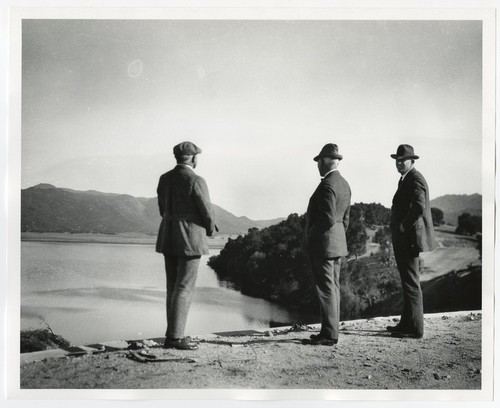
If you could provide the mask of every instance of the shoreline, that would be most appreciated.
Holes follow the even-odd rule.
[[[39,232],[21,232],[21,242],[36,242],[59,243],[97,244],[135,245],[155,246],[156,242],[156,235],[152,235],[135,233],[102,234],[84,233],[75,233]],[[225,234],[207,238],[209,249],[222,249],[229,238],[238,235],[234,234]]]
[[[119,341],[72,348],[68,350],[59,349],[22,354],[20,361],[20,386],[22,390],[47,389],[132,389],[136,390],[169,389],[323,389],[340,390],[344,389],[413,390],[481,390],[489,384],[483,376],[482,366],[485,358],[482,354],[482,310],[425,314],[426,333],[423,339],[395,339],[384,329],[399,319],[391,316],[341,322],[339,344],[332,347],[303,345],[301,341],[319,330],[319,324],[276,328],[267,330],[253,330],[193,336],[200,346],[195,352],[161,348],[163,338],[129,341]]]
[[[165,337],[153,337],[155,338],[137,339],[130,339],[126,340],[122,339],[99,342],[82,345],[75,345],[71,344],[70,346],[39,351],[20,353],[20,360],[21,364],[43,360],[48,358],[80,356],[99,353],[107,351],[128,350],[136,348],[151,348],[158,347],[165,339]],[[205,341],[212,338],[221,337],[259,336],[272,337],[274,332],[293,331],[293,326],[300,326],[308,329],[302,331],[318,331],[321,327],[321,323],[307,323],[309,324],[292,325],[274,327],[259,329],[237,330],[231,330],[220,332],[190,335],[199,341]],[[425,319],[433,319],[440,318],[445,320],[459,317],[476,316],[482,316],[482,310],[469,310],[465,311],[458,311],[427,313],[424,314]],[[399,321],[399,316],[392,315],[341,321],[340,326],[345,328],[346,326],[363,324],[365,322],[381,320],[387,320],[391,322]]]

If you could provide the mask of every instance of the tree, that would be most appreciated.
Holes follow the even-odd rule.
[[[349,256],[353,256],[357,257],[364,254],[366,251],[366,242],[368,238],[366,231],[366,227],[365,223],[363,210],[355,204],[350,209],[350,213],[349,226],[346,232],[346,236]]]
[[[390,221],[391,215],[391,210],[378,203],[372,203],[368,204],[362,203],[355,203],[354,206],[359,208],[363,211],[364,221],[367,226],[380,225],[388,225]]]
[[[305,218],[296,214],[291,214],[287,219],[277,224],[261,230],[251,228],[245,236],[240,236],[235,240],[229,240],[218,256],[210,257],[208,265],[214,269],[219,279],[230,282],[237,289],[246,295],[276,300],[286,304],[293,304],[297,307],[315,304],[314,286],[308,273],[309,267],[307,258],[301,250],[301,244]]]
[[[236,289],[247,295],[267,299],[296,309],[317,313],[318,309],[317,297],[309,261],[301,248],[305,219],[303,215],[291,214],[287,219],[278,224],[259,230],[255,228],[250,229],[246,235],[233,239],[229,239],[219,254],[210,258],[208,263],[215,271],[219,279],[229,283]],[[379,253],[372,257],[367,257],[341,263],[340,288],[342,300],[341,319],[358,318],[369,305],[391,295],[395,290],[399,290],[399,279],[394,268],[386,264]],[[367,237],[363,210],[355,204],[350,208],[350,222],[347,231],[347,243],[350,254],[356,257],[366,252]],[[388,227],[382,231],[388,232]]]
[[[389,226],[379,227],[372,239],[372,243],[377,243],[380,245],[380,249],[379,253],[380,253],[382,261],[390,265],[391,258],[392,254],[392,234]]]
[[[431,213],[434,227],[435,226],[439,226],[445,223],[444,218],[444,214],[442,210],[438,208],[432,207],[431,209]]]
[[[389,245],[392,241],[392,236],[390,228],[387,226],[382,227],[378,228],[372,239],[372,242],[380,244],[381,246],[385,246]]]
[[[473,235],[479,232],[482,232],[482,216],[477,216],[471,215],[468,213],[462,213],[458,218],[458,225],[455,232],[462,235]]]

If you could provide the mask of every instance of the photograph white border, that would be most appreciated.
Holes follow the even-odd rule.
[[[304,400],[419,400],[490,401],[493,395],[494,268],[494,223],[483,221],[483,271],[483,290],[482,389],[468,391],[416,390],[194,390],[20,390],[19,346],[20,274],[13,273],[20,270],[20,221],[21,103],[21,19],[71,19],[247,19],[348,20],[352,19],[381,20],[467,20],[478,19],[483,20],[483,193],[483,220],[494,220],[495,216],[495,68],[496,45],[495,41],[496,17],[494,9],[431,9],[409,8],[405,9],[345,8],[341,9],[324,7],[276,8],[209,8],[201,7],[179,8],[132,8],[128,7],[100,8],[23,7],[10,9],[8,105],[8,166],[6,178],[7,226],[6,256],[7,262],[7,298],[5,331],[6,335],[6,372],[7,397],[15,399],[154,399],[182,399],[289,400],[297,399]]]

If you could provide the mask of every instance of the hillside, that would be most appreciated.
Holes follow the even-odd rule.
[[[283,220],[282,218],[267,220],[252,220],[245,216],[238,217],[219,206],[213,205],[218,227],[219,227],[220,233],[241,234],[247,233],[248,229],[253,228],[264,228],[277,223]]]
[[[458,216],[464,213],[481,216],[482,214],[482,196],[479,194],[467,195],[463,194],[461,195],[445,195],[434,199],[430,201],[431,207],[439,208],[443,211],[445,223],[453,225],[457,225]]]
[[[129,195],[121,194],[104,193],[96,191],[78,191],[64,188],[60,188],[47,184],[41,184],[21,191],[21,232],[57,232],[114,234],[130,232],[156,235],[160,221],[156,198],[137,198]],[[262,228],[280,221],[280,219],[255,221],[245,217],[238,217],[214,204],[214,211],[220,234],[242,234],[247,232],[250,227]]]

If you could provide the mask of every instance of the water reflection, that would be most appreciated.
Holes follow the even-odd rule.
[[[39,328],[49,324],[54,332],[61,335],[74,344],[87,344],[95,342],[122,339],[133,339],[162,336],[165,331],[165,280],[162,256],[155,253],[153,246],[135,245],[23,242],[21,253],[21,328]],[[219,283],[213,270],[206,265],[209,256],[216,254],[219,250],[211,250],[210,255],[202,258],[193,304],[187,321],[186,334],[192,335],[234,330],[269,328],[272,322],[289,323],[306,323],[315,319],[292,312],[280,306],[267,301],[246,296]]]

